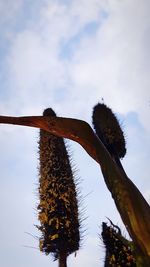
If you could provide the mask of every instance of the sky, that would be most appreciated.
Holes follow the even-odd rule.
[[[81,119],[87,121],[92,127],[92,109],[97,103],[102,101],[112,109],[120,121],[125,134],[127,146],[127,154],[122,162],[128,176],[135,183],[150,204],[150,181],[149,177],[150,169],[150,126],[148,118],[150,114],[150,81],[149,77],[150,69],[150,18],[149,14],[150,6],[150,0],[35,0],[0,0],[0,114],[13,116],[34,115],[41,115],[44,109],[50,107],[60,116]],[[26,127],[7,125],[0,125],[0,166],[1,170],[0,185],[1,218],[0,223],[0,266],[7,267],[16,267],[47,266],[56,267],[58,262],[53,262],[51,256],[47,256],[41,253],[38,248],[38,239],[40,235],[35,226],[39,223],[37,219],[38,215],[36,209],[38,202],[38,150],[39,130]],[[81,248],[77,254],[69,256],[68,266],[104,267],[104,247],[100,237],[102,221],[108,222],[106,217],[111,219],[114,223],[121,227],[123,233],[127,236],[124,226],[118,213],[111,195],[104,182],[99,165],[86,153],[80,145],[72,141],[66,140],[75,170],[75,178],[80,180],[79,185],[82,197],[80,209],[84,211],[81,217],[84,219],[82,229],[84,233],[82,237]]]

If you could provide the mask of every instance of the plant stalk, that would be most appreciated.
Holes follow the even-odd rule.
[[[40,128],[49,132],[52,134],[73,140],[79,143],[95,161],[100,164],[101,169],[107,186],[112,195],[118,210],[124,223],[126,228],[130,235],[135,245],[135,250],[137,250],[139,255],[141,259],[141,264],[145,267],[150,266],[150,207],[140,192],[132,181],[128,178],[123,169],[121,169],[113,159],[105,147],[102,143],[94,133],[91,127],[85,122],[80,120],[65,118],[54,118],[38,116],[24,117],[12,117],[0,116],[0,123],[14,124]]]
[[[59,267],[67,267],[67,257],[66,253],[62,252],[60,252],[58,262],[59,260]]]

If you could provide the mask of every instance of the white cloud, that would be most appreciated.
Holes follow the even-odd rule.
[[[78,95],[78,99],[85,99],[85,104],[90,97],[93,102],[102,97],[103,97],[107,103],[119,112],[126,113],[130,111],[134,111],[138,112],[139,116],[143,119],[149,111],[148,101],[150,97],[149,88],[150,85],[148,71],[150,69],[149,62],[149,51],[144,49],[147,47],[147,34],[149,30],[150,22],[148,14],[148,8],[149,4],[145,1],[136,5],[136,13],[135,10],[135,2],[124,1],[124,2],[113,1],[108,4],[109,15],[100,26],[95,36],[91,40],[90,36],[83,39],[75,54],[71,70],[72,79],[74,86],[73,94],[75,99]],[[77,93],[80,89],[80,94]],[[144,124],[146,127],[146,122]]]
[[[62,49],[62,45],[70,41],[74,36],[78,36],[84,28],[84,26],[94,20],[95,21],[99,19],[100,8],[98,10],[99,5],[97,1],[92,2],[90,0],[87,7],[85,1],[81,1],[77,6],[76,2],[72,1],[71,5],[60,4],[56,1],[52,1],[45,5],[41,6],[39,21],[37,18],[30,18],[25,28],[18,32],[16,34],[14,38],[6,61],[9,79],[8,80],[8,84],[11,96],[11,103],[12,101],[12,96],[17,99],[17,104],[15,100],[15,109],[17,113],[16,105],[24,111],[27,109],[22,109],[25,105],[29,107],[33,106],[33,100],[35,106],[46,105],[47,99],[49,99],[50,105],[54,104],[56,96],[65,94],[66,98],[64,107],[66,110],[66,104],[73,93],[71,86],[74,82],[70,74],[73,65],[60,58],[60,54]]]
[[[7,30],[2,28],[11,24],[15,25],[14,24],[13,22],[15,21],[16,17],[17,14],[20,9],[21,9],[22,5],[22,0],[16,0],[13,2],[10,0],[4,1],[6,0],[2,0],[0,3],[0,26],[1,30],[5,30],[5,31]]]
[[[7,60],[9,79],[9,85],[14,97],[18,99],[17,104],[19,108],[23,107],[22,112],[33,110],[33,100],[34,102],[35,110],[40,110],[49,103],[58,107],[58,112],[63,106],[64,114],[74,114],[78,116],[81,112],[84,118],[94,104],[102,98],[117,112],[124,113],[135,111],[139,114],[141,121],[146,128],[149,128],[146,114],[149,112],[149,101],[150,97],[149,90],[149,47],[147,43],[149,40],[148,36],[150,21],[148,13],[149,7],[148,1],[138,1],[138,3],[127,1],[121,2],[115,1],[103,1],[100,3],[96,1],[73,1],[69,4],[61,3],[57,1],[44,2],[44,5],[40,7],[40,15],[39,19],[30,18],[25,28],[16,34]],[[63,46],[70,43],[73,37],[78,38],[71,53],[71,59],[60,57]],[[85,26],[93,21],[97,22],[97,29],[94,35],[84,34],[83,30]],[[58,94],[65,97],[59,106]]]
[[[99,247],[100,241],[100,240],[94,236],[90,236],[92,237],[87,238],[86,243],[86,251],[85,249],[81,247],[81,248],[77,254],[76,259],[74,255],[70,256],[68,260],[68,265],[74,267],[77,265],[78,265],[78,260],[80,260],[80,266],[92,266],[94,267],[99,266],[103,266],[103,255],[101,249],[100,245]],[[91,256],[91,252],[92,250],[92,254]],[[98,255],[99,253],[99,257]]]

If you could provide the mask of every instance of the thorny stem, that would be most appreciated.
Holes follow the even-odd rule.
[[[73,140],[79,143],[95,161],[100,164],[101,168],[106,184],[108,188],[111,193],[114,200],[117,208],[126,227],[131,237],[140,256],[140,259],[144,267],[150,266],[150,208],[148,204],[140,192],[131,180],[127,176],[124,170],[120,168],[113,158],[110,155],[107,150],[102,143],[94,133],[91,127],[85,122],[80,120],[65,118],[54,118],[38,116],[26,117],[12,117],[0,116],[0,123],[14,124],[40,128],[49,132],[52,134]],[[138,266],[142,266],[140,263]]]

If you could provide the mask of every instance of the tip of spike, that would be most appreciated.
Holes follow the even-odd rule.
[[[43,111],[43,116],[54,116],[55,118],[56,114],[53,110],[52,108],[48,108]]]

